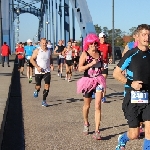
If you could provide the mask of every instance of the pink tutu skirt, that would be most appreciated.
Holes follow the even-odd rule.
[[[87,77],[83,77],[77,81],[77,93],[82,93],[89,92],[97,87],[97,85],[102,85],[103,88],[106,88],[106,80],[103,75],[99,75],[101,76],[93,77],[94,78]]]

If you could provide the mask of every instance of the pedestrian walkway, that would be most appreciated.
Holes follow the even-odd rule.
[[[4,67],[3,68],[0,63],[0,121],[1,126],[0,131],[0,144],[1,144],[3,136],[4,125],[5,123],[7,110],[8,106],[8,102],[10,94],[10,90],[12,77],[13,73],[14,63],[15,55],[11,55],[13,56],[10,56],[10,67],[8,67],[6,62]]]
[[[114,150],[117,142],[118,135],[126,131],[128,127],[123,115],[121,107],[122,102],[123,98],[123,86],[113,79],[112,74],[112,70],[109,71],[110,75],[108,76],[107,85],[107,103],[102,104],[102,114],[101,131],[102,139],[101,141],[97,141],[92,138],[92,134],[94,131],[94,99],[92,102],[89,119],[91,125],[90,128],[90,133],[87,137],[82,134],[83,127],[82,110],[83,103],[82,94],[76,95],[76,81],[80,78],[82,74],[77,72],[73,74],[73,78],[72,82],[68,82],[61,78],[57,76],[57,68],[55,64],[55,71],[52,72],[51,88],[47,100],[49,107],[46,108],[41,106],[43,87],[40,92],[38,98],[33,98],[33,94],[35,83],[33,79],[33,83],[29,84],[26,76],[20,76],[22,93],[21,97],[22,103],[23,118],[22,118],[24,130],[22,135],[25,141],[25,149],[28,150],[92,150]],[[127,145],[126,150],[141,150],[142,140],[138,140],[130,141]],[[63,75],[65,76],[65,72]]]

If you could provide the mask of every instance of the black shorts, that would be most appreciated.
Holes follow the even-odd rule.
[[[108,75],[108,67],[106,70],[105,68],[102,72],[102,74],[104,74]]]
[[[149,102],[148,104],[136,103],[131,103],[131,90],[126,90],[126,92],[122,106],[122,109],[124,113],[124,115],[127,120],[129,127],[130,128],[135,128],[140,127],[140,122],[149,121],[150,121],[150,100],[149,98]]]
[[[60,65],[60,64],[64,64],[64,59],[66,58],[61,58],[57,57],[57,64]]]
[[[68,66],[72,66],[73,64],[73,60],[66,60],[66,63]]]
[[[86,98],[91,98],[94,92],[95,94],[96,90],[93,90],[87,93],[87,92],[82,96]]]
[[[36,86],[41,86],[41,82],[43,78],[45,82],[45,84],[50,84],[51,78],[51,74],[49,71],[48,73],[42,74],[35,74],[35,78]]]
[[[34,68],[32,67],[34,67],[30,62],[30,60],[26,59],[26,66]]]
[[[97,85],[97,87],[89,92],[84,92],[86,93],[82,96],[86,98],[91,98],[94,92],[95,93],[99,91],[102,91],[103,93],[104,89],[101,85]]]
[[[24,67],[25,59],[24,58],[22,59],[18,59],[18,68]]]
[[[73,58],[73,61],[76,61],[74,62],[79,63],[79,56],[77,56]]]

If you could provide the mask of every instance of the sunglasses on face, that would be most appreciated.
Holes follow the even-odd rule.
[[[91,43],[89,44],[91,45],[95,44],[93,45],[98,45],[98,43],[96,42]]]

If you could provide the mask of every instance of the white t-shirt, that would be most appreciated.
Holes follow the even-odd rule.
[[[51,51],[48,50],[44,51],[40,48],[42,47],[39,47],[38,55],[37,56],[36,61],[37,65],[43,69],[45,71],[43,72],[38,72],[37,68],[35,68],[35,74],[41,74],[45,73],[50,72],[50,61]]]

